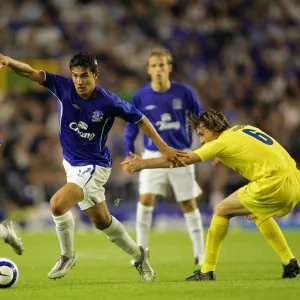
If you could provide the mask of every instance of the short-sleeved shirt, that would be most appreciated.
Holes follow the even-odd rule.
[[[92,99],[86,100],[80,97],[76,92],[72,79],[66,77],[45,72],[47,78],[42,85],[54,94],[58,101],[58,119],[60,126],[60,130],[59,134],[64,158],[73,166],[79,166],[91,164],[106,167],[112,167],[112,158],[110,149],[106,145],[107,137],[116,117],[122,118],[127,122],[137,123],[142,117],[142,113],[130,104],[120,98],[116,95],[96,85],[96,96]]]
[[[296,164],[292,157],[289,154],[276,140],[265,133],[258,128],[247,125],[238,125],[224,131],[216,140],[206,143],[200,148],[193,151],[195,153],[204,161],[217,157],[221,162],[236,171],[249,180],[253,181],[274,175],[277,173],[291,168],[296,170]]]
[[[132,104],[146,116],[153,125],[163,140],[170,146],[176,149],[187,149],[191,147],[192,143],[192,132],[190,127],[188,124],[188,115],[193,114],[197,115],[202,111],[202,107],[194,91],[187,85],[172,80],[170,89],[164,92],[157,92],[153,90],[150,83],[135,92],[132,99]],[[138,134],[138,127],[133,124],[127,124],[125,130],[125,134],[126,156],[128,156],[129,151],[134,152],[134,142]],[[152,151],[158,151],[157,146],[150,140],[148,136],[144,135],[143,145],[145,149]]]

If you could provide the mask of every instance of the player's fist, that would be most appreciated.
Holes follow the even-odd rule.
[[[128,163],[123,163],[125,162],[129,162],[127,161],[131,160],[131,157],[129,156],[125,158],[122,164],[122,168],[124,173],[128,175],[133,173],[131,172],[133,171],[131,171]]]
[[[181,150],[177,150],[171,147],[167,146],[164,150],[161,150],[162,155],[170,164],[170,168],[182,166],[186,166],[186,165],[181,158],[182,157],[189,157],[189,153]]]
[[[243,217],[248,220],[253,221],[257,218],[254,214],[250,214]]]
[[[143,169],[142,162],[143,164],[143,159],[139,156],[131,152],[130,153],[130,157],[128,157],[122,162],[122,166],[128,166],[128,168],[132,174],[133,173],[138,172]]]
[[[3,67],[8,66],[9,62],[9,57],[7,56],[5,56],[0,53],[0,69],[5,68]]]

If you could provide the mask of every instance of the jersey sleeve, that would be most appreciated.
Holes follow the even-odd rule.
[[[210,142],[195,150],[193,152],[199,156],[202,162],[205,161],[209,160],[213,158],[221,156],[225,149],[225,145],[221,142],[217,140],[213,140],[215,141]]]
[[[139,132],[139,128],[137,124],[135,123],[131,123],[127,122],[125,127],[124,134],[125,152],[125,156],[129,156],[129,152],[135,152],[135,141],[137,137]],[[135,94],[132,99],[132,104],[136,109],[137,105],[137,97]]]
[[[199,115],[202,110],[203,112],[203,108],[196,94],[193,90],[193,89],[186,85],[185,86],[187,90],[187,108],[190,113],[197,115]]]
[[[111,116],[116,117],[122,118],[123,119],[127,122],[132,123],[136,123],[142,119],[143,114],[131,104],[121,99],[121,98],[114,94],[106,91],[107,95],[109,96],[112,101],[112,104],[110,108],[110,112]]]
[[[72,84],[73,84],[71,79],[60,75],[54,74],[47,72],[45,72],[46,80],[41,85],[45,87],[50,91],[61,101],[62,101],[63,95],[65,90],[69,89]]]

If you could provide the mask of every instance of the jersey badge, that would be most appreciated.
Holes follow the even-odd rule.
[[[94,111],[93,114],[92,118],[92,122],[101,122],[103,118],[103,113],[100,111]]]
[[[172,101],[173,109],[178,110],[182,109],[182,100],[179,98],[174,98]]]

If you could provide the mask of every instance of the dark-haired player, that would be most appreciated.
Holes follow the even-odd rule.
[[[95,56],[89,53],[78,53],[70,61],[71,78],[34,69],[29,65],[0,54],[0,68],[8,66],[16,73],[42,85],[54,94],[58,101],[58,109],[60,128],[59,134],[64,158],[63,164],[67,175],[67,183],[52,196],[50,203],[51,210],[55,224],[61,250],[61,256],[48,274],[49,279],[62,278],[75,264],[76,259],[74,249],[74,219],[70,210],[77,202],[80,207],[89,217],[97,228],[105,233],[109,239],[132,257],[138,270],[145,281],[152,281],[154,277],[154,272],[148,261],[148,250],[138,246],[128,234],[123,226],[115,217],[111,216],[106,205],[105,196],[103,186],[107,181],[111,171],[112,163],[111,151],[106,145],[107,137],[116,116],[128,122],[136,123],[158,147],[170,162],[171,165],[175,165],[181,161],[179,157],[185,154],[170,147],[162,140],[146,117],[134,107],[108,91],[96,85],[96,80],[98,76],[98,66]]]

